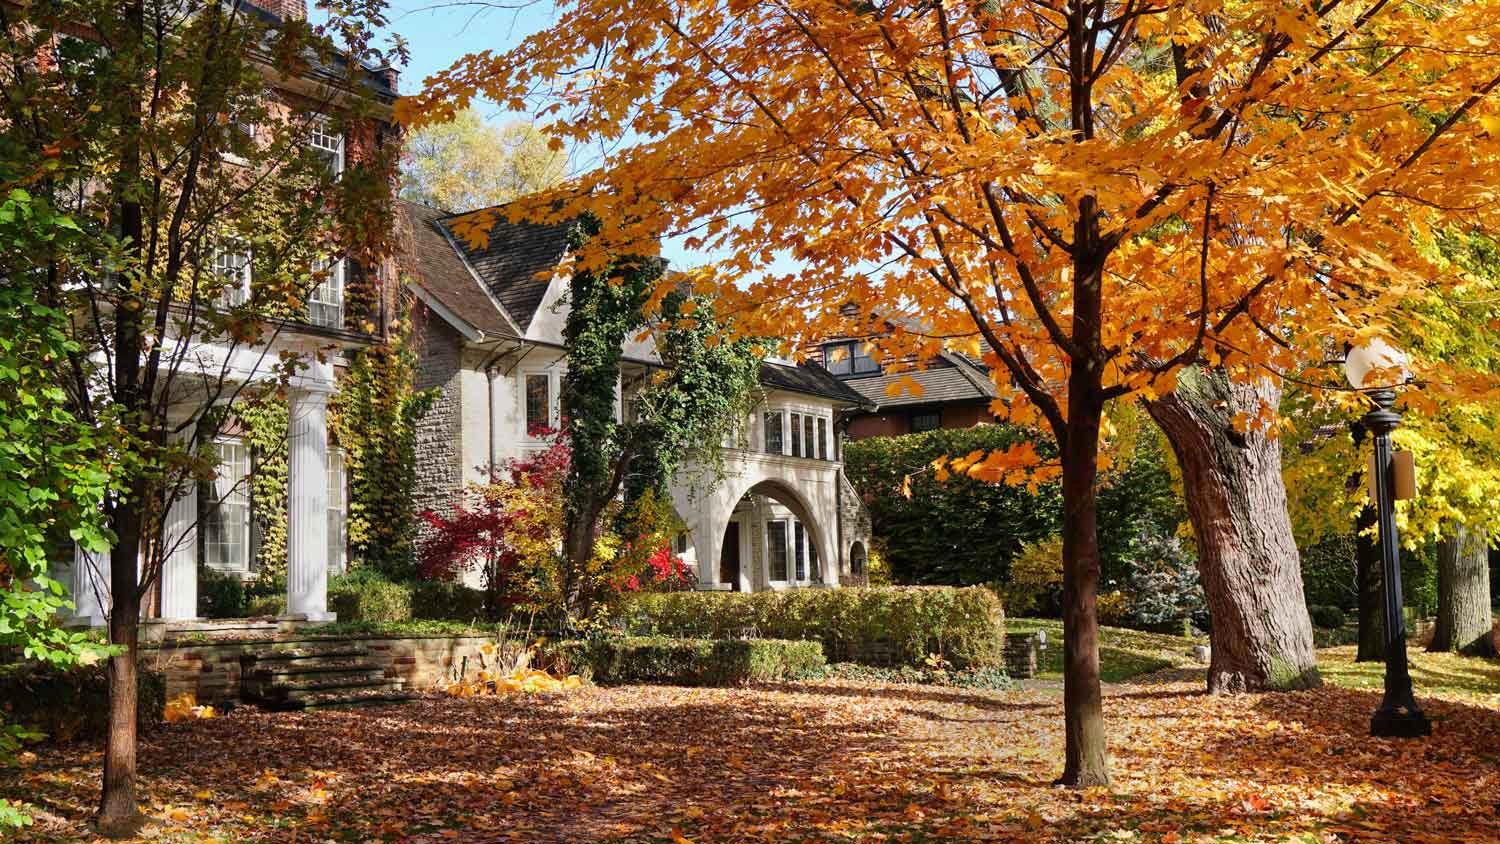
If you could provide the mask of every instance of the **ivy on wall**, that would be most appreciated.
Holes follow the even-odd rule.
[[[330,403],[331,427],[344,456],[349,488],[347,527],[350,568],[371,567],[394,579],[410,579],[418,573],[414,550],[415,522],[413,501],[417,423],[436,401],[437,392],[415,390],[415,355],[399,332],[388,344],[351,353],[351,361],[338,393]]]
[[[259,539],[255,562],[261,582],[268,583],[285,572],[287,547],[288,453],[287,446],[288,408],[285,396],[278,391],[267,391],[240,401],[234,412],[244,430],[244,442],[250,449],[253,468],[250,480],[251,516]]]

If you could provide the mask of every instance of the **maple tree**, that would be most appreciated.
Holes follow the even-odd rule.
[[[592,210],[605,224],[595,256],[646,249],[665,231],[724,257],[701,270],[698,281],[738,307],[742,331],[809,341],[841,322],[842,304],[914,318],[878,345],[887,360],[928,359],[946,344],[985,358],[1003,395],[994,409],[1015,422],[1043,420],[1057,438],[1064,500],[1066,784],[1108,782],[1098,668],[1096,494],[1101,416],[1109,400],[1165,395],[1185,365],[1227,366],[1240,379],[1266,368],[1293,373],[1345,342],[1387,332],[1393,303],[1416,292],[1449,290],[1462,275],[1437,264],[1412,237],[1445,225],[1483,228],[1495,198],[1500,60],[1492,4],[1411,5],[1335,0],[1304,6],[1266,0],[1228,4],[1214,0],[1024,3],[661,0],[628,4],[581,0],[564,4],[554,24],[506,52],[470,55],[430,79],[427,91],[398,104],[398,116],[414,124],[443,121],[478,96],[537,113],[557,142],[623,141],[599,169],[569,182],[555,214]],[[1021,449],[984,454],[961,467],[974,476],[1020,481],[1038,471],[1036,454]],[[1428,372],[1433,392],[1483,390],[1484,379]],[[778,253],[793,259],[790,272],[770,266]],[[540,202],[515,214],[553,211]]]
[[[566,155],[548,146],[546,137],[528,123],[512,122],[497,127],[486,122],[476,109],[466,109],[449,122],[426,126],[410,134],[403,142],[401,198],[451,212],[460,212],[504,203],[521,196],[557,184],[565,174]]]

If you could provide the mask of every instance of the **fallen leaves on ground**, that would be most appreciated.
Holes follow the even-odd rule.
[[[1333,687],[1289,694],[1207,697],[1200,680],[1160,675],[1111,688],[1106,701],[1114,779],[1112,787],[1079,792],[1052,787],[1062,752],[1061,700],[1053,688],[990,692],[833,681],[731,690],[650,687],[586,688],[567,695],[429,696],[406,706],[281,714],[239,709],[217,718],[169,724],[141,743],[141,795],[156,823],[146,834],[156,841],[277,842],[654,842],[1157,842],[1165,844],[1220,842],[1402,842],[1500,842],[1500,711],[1453,699],[1423,701],[1436,720],[1436,735],[1425,741],[1377,740],[1366,735],[1377,693]],[[84,823],[97,798],[99,753],[77,746],[42,750],[0,793],[39,803],[46,816],[19,837],[22,842],[88,841]]]
[[[170,699],[166,702],[163,714],[164,719],[169,723],[192,719],[213,718],[216,714],[215,707],[208,705],[198,705],[194,693],[183,693]]]
[[[508,673],[491,676],[489,671],[480,670],[473,679],[461,679],[446,686],[443,692],[451,697],[468,697],[488,695],[558,693],[582,688],[584,681],[577,675],[568,675],[564,677],[555,677],[547,672],[535,669],[519,668]]]

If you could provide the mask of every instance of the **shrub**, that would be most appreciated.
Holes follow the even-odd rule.
[[[630,630],[676,636],[700,636],[717,639],[753,635],[782,639],[805,639],[821,641],[825,653],[838,661],[919,665],[931,654],[940,654],[957,669],[1003,665],[1004,611],[996,593],[983,587],[871,587],[750,593],[692,592],[639,595],[621,609]]]
[[[108,730],[109,682],[106,661],[89,666],[80,665],[61,669],[44,664],[28,663],[0,667],[0,708],[7,720],[40,730],[52,740],[62,742],[78,739],[95,739],[106,735]],[[142,665],[138,671],[138,722],[143,729],[162,723],[166,697],[165,676]]]
[[[469,588],[457,583],[441,581],[419,581],[411,586],[411,618],[415,620],[445,620],[468,621],[488,619],[489,615],[485,606],[485,593],[481,590]]]
[[[1014,615],[1028,615],[1044,605],[1055,605],[1061,589],[1063,564],[1061,536],[1054,535],[1047,538],[1025,543],[1011,563],[1010,576],[1002,590],[1008,610]]]
[[[1356,571],[1357,538],[1353,533],[1331,535],[1299,549],[1304,596],[1309,605],[1321,605],[1352,609],[1357,606],[1358,594]]]
[[[219,619],[246,617],[246,594],[244,586],[239,578],[221,573],[209,567],[200,567],[197,600],[197,614],[203,618]]]
[[[1343,627],[1346,622],[1346,616],[1342,609],[1336,606],[1314,605],[1308,608],[1310,617],[1314,626],[1326,630],[1333,630]]]
[[[287,607],[285,595],[265,595],[246,598],[244,613],[244,617],[282,616],[286,614]]]
[[[372,569],[358,569],[333,579],[328,586],[328,605],[340,621],[399,622],[411,621],[412,616],[412,590],[410,586],[391,582]]]
[[[1124,626],[1129,619],[1130,607],[1130,596],[1120,590],[1098,593],[1096,600],[1097,617],[1099,624],[1107,626]]]
[[[961,671],[954,671],[913,666],[885,667],[864,665],[857,663],[834,663],[821,670],[808,675],[803,679],[838,680],[901,684],[921,684],[980,690],[1009,690],[1017,687],[1003,669],[994,667],[968,669]]]
[[[552,657],[565,661],[569,671],[589,674],[594,682],[602,684],[652,683],[697,686],[730,686],[804,677],[821,670],[826,665],[821,645],[817,642],[764,639],[725,640],[654,637],[603,637],[587,640],[569,640],[553,645]]]

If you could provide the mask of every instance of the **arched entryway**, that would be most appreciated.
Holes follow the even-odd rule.
[[[717,557],[718,567],[712,580],[722,588],[737,591],[754,591],[820,586],[829,582],[826,555],[824,551],[825,529],[804,498],[795,489],[776,481],[760,481],[745,491],[730,512],[721,531]]]

